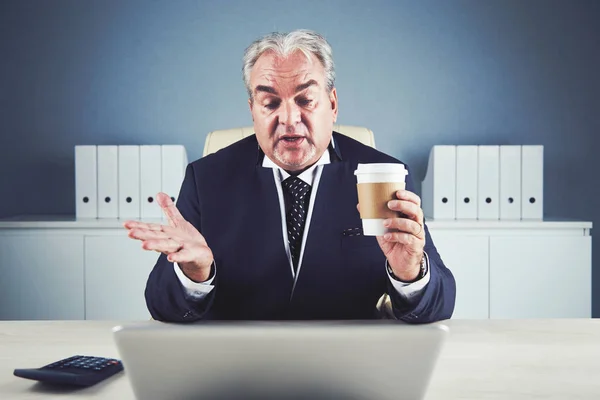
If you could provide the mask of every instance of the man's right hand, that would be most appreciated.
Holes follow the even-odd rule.
[[[169,196],[161,191],[156,198],[158,203],[168,219],[169,225],[164,225],[131,221],[125,221],[124,226],[128,231],[128,237],[142,241],[142,248],[146,250],[152,250],[166,254],[169,261],[177,263],[187,277],[196,282],[203,282],[209,279],[213,260],[213,254],[205,239],[193,225],[184,219]]]

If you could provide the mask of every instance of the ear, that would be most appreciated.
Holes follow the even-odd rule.
[[[252,98],[249,98],[248,101],[248,103],[251,114],[253,122],[254,122],[253,111],[253,102]]]
[[[331,91],[329,95],[329,98],[331,105],[333,120],[334,124],[337,120],[338,110],[338,100],[336,88],[334,87]]]

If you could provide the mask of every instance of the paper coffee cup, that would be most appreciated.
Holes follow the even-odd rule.
[[[390,229],[383,226],[383,221],[388,218],[393,218],[398,217],[398,213],[389,209],[387,203],[393,199],[397,199],[396,191],[405,189],[405,178],[408,173],[403,164],[383,163],[373,163],[371,164],[359,164],[354,173],[357,178],[357,186],[360,209],[360,215],[363,227],[363,234],[366,236],[381,236],[388,232],[394,231],[394,229]]]

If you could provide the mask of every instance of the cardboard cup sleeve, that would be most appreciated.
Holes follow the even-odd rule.
[[[396,191],[405,189],[405,182],[385,182],[381,183],[361,183],[357,184],[358,196],[360,207],[360,215],[361,219],[379,219],[394,218],[398,216],[398,213],[389,209],[387,205],[389,200],[397,199]]]

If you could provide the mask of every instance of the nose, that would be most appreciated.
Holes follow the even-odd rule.
[[[291,127],[295,126],[297,123],[301,121],[300,110],[299,106],[294,102],[285,102],[279,109],[279,114],[278,118],[280,124],[285,125]]]

